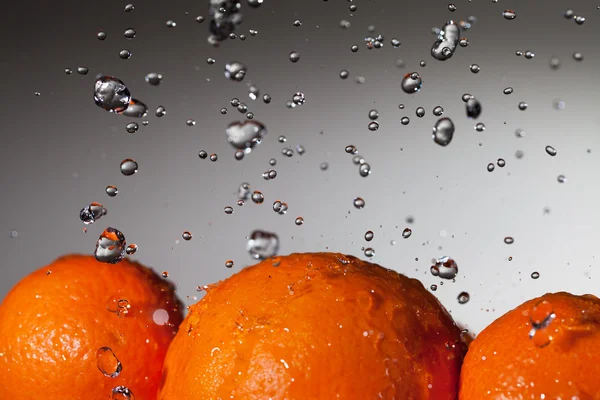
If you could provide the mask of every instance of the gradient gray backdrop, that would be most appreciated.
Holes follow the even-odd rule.
[[[256,10],[243,3],[244,22],[236,32],[248,35],[247,41],[228,40],[218,49],[207,44],[208,22],[195,23],[196,15],[208,16],[208,1],[134,1],[135,11],[123,13],[126,1],[67,1],[55,2],[11,2],[0,28],[2,89],[0,165],[2,172],[0,299],[25,275],[67,252],[91,254],[101,230],[112,225],[140,247],[134,258],[170,275],[182,297],[197,295],[195,286],[217,281],[253,262],[245,250],[246,238],[254,228],[277,232],[281,240],[280,252],[339,251],[365,258],[360,247],[371,246],[377,251],[373,261],[421,280],[427,286],[438,284],[436,295],[458,320],[475,332],[527,298],[558,290],[598,294],[600,127],[599,2],[585,1],[456,0],[457,12],[449,12],[446,0],[398,1],[268,0]],[[115,75],[150,107],[149,124],[134,134],[127,133],[124,126],[135,119],[108,113],[93,104],[93,83],[97,74]],[[236,161],[224,135],[225,125],[244,116],[228,104],[233,97],[241,98],[270,131],[265,141],[242,161]],[[450,19],[465,20],[472,14],[478,19],[471,29],[462,33],[471,43],[446,62],[435,61],[428,52],[435,38],[430,31]],[[445,148],[432,143],[433,107],[441,105],[457,126],[453,142]],[[429,273],[431,258],[451,255],[460,266],[456,282],[441,282]],[[475,132],[473,121],[467,120],[461,96],[467,91],[482,101],[485,132]],[[83,233],[78,210],[95,200],[108,208],[108,214]],[[265,203],[235,206],[237,185],[246,181],[265,194]],[[369,178],[361,178],[343,147],[353,143],[373,168]],[[224,64],[234,59],[247,64],[249,73],[241,84],[224,79]],[[403,74],[417,70],[425,80],[421,92],[408,96],[399,88]],[[363,41],[369,25],[385,36],[383,49],[367,50]],[[247,86],[250,81],[274,98],[271,104],[249,100]],[[128,178],[119,173],[119,162],[126,157],[139,161],[139,172]],[[271,157],[277,158],[277,178],[268,182],[261,177]],[[284,107],[297,90],[306,94],[306,104],[293,110]],[[307,153],[287,158],[280,153],[284,146],[304,145]],[[143,81],[147,72],[163,73],[164,83],[154,88]],[[587,18],[581,27],[562,16],[567,7]],[[379,131],[367,130],[369,109],[379,110]],[[90,69],[88,76],[66,75],[62,70],[83,65]],[[282,217],[271,209],[276,199],[289,203],[289,211]],[[219,154],[217,163],[197,158],[200,149]],[[507,165],[490,173],[485,167],[501,157]],[[356,195],[365,198],[366,208],[357,211],[351,203]],[[553,55],[563,60],[560,70],[550,70],[548,62]],[[470,292],[471,302],[459,306],[456,297],[462,291]],[[117,185],[119,196],[110,199],[104,192],[106,185]],[[512,8],[518,13],[514,21],[503,19],[501,11]],[[533,60],[515,56],[515,50],[535,52]],[[168,110],[164,118],[156,118],[153,111],[161,104]],[[300,62],[291,64],[287,55],[294,50],[300,52]],[[138,31],[133,41],[122,37],[128,27]],[[554,159],[544,152],[546,144],[559,150]],[[129,61],[118,58],[120,49],[132,50]],[[428,110],[424,119],[414,116],[418,105]],[[186,229],[195,235],[188,243],[180,238]],[[400,236],[407,225],[414,231],[408,240]],[[368,229],[376,234],[369,244],[362,238]],[[552,106],[557,98],[567,103],[561,111]],[[403,43],[397,50],[389,44],[393,36]],[[575,50],[585,55],[581,63],[571,58]],[[479,63],[482,72],[473,75],[468,67]],[[101,29],[109,35],[102,43],[95,36]],[[338,78],[342,68],[351,72],[348,80]],[[233,205],[236,213],[227,216],[222,208]],[[297,216],[305,217],[303,227],[293,224]],[[224,268],[227,259],[236,261],[233,270]],[[349,29],[339,28],[342,19],[352,22]],[[527,111],[518,110],[520,100],[529,103]],[[514,245],[503,244],[504,236],[513,236]],[[409,126],[399,124],[402,116],[411,117]],[[524,128],[526,136],[518,139],[513,132]],[[511,96],[501,93],[509,85],[515,89]],[[396,59],[405,59],[406,67],[397,68]],[[195,127],[185,126],[188,117],[196,120]],[[177,22],[175,29],[165,26],[168,19]],[[559,174],[567,176],[567,183],[556,182]],[[348,9],[351,3],[359,7],[352,16]],[[329,170],[320,171],[321,162],[329,162]],[[288,137],[284,145],[277,141],[279,134]],[[352,44],[360,45],[357,54],[349,51]],[[529,277],[534,270],[540,273],[538,281]],[[365,84],[356,84],[355,77],[364,76]],[[514,157],[517,150],[525,152],[522,160]],[[413,225],[405,223],[408,215],[415,216]],[[206,63],[208,56],[216,59],[214,66]]]

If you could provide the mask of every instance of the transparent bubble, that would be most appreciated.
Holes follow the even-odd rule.
[[[247,200],[250,196],[250,184],[246,182],[239,184],[237,195],[238,199],[243,200]]]
[[[198,154],[199,158],[202,159],[206,159],[208,157],[208,153],[204,150],[200,150]]]
[[[519,110],[523,111],[527,109],[528,108],[528,104],[525,102],[520,102],[518,105]]]
[[[455,4],[450,3],[449,5],[448,3],[448,10],[452,12],[456,11],[457,8]]]
[[[184,231],[182,234],[182,238],[187,241],[191,240],[193,236],[191,232],[187,231]]]
[[[110,185],[106,187],[106,194],[110,197],[114,197],[118,194],[118,190],[116,186],[114,186]]]
[[[525,137],[526,133],[523,129],[519,128],[515,130],[515,136],[519,138],[521,138]]]
[[[217,154],[214,153],[209,156],[210,161],[215,162],[219,159],[218,158]]]
[[[118,376],[122,370],[122,366],[120,362],[110,347],[102,347],[97,350],[96,355],[97,367],[105,376],[110,378],[114,378]]]
[[[107,36],[106,32],[101,31],[97,33],[97,38],[102,41],[104,41],[107,37]]]
[[[97,220],[107,213],[106,209],[101,204],[96,202],[92,202],[92,203],[88,205],[81,210],[79,215],[82,222],[87,225],[92,224]]]
[[[375,121],[373,121],[368,124],[368,129],[371,131],[376,131],[379,127],[379,123]]]
[[[574,11],[571,9],[567,9],[563,14],[563,15],[566,19],[570,19],[573,18],[574,14]]]
[[[437,285],[433,284],[431,285],[430,286],[430,290],[435,291],[437,291]]]
[[[124,386],[118,386],[114,388],[113,387],[111,394],[110,400],[135,400],[135,396],[131,390]]]
[[[445,279],[453,279],[457,276],[458,272],[458,267],[455,261],[451,258],[447,256],[443,256],[436,260],[435,261],[435,265],[431,266],[430,270],[432,275],[438,277]]]
[[[234,261],[232,260],[227,260],[225,263],[226,268],[233,268],[234,264]]]
[[[405,228],[402,233],[402,237],[405,239],[408,239],[412,234],[412,230],[409,228]]]
[[[442,115],[444,111],[444,110],[441,106],[437,106],[433,109],[432,113],[433,111],[434,116],[438,116],[438,117]]]
[[[349,76],[349,71],[345,70],[341,70],[339,74],[340,78],[343,79],[347,79]]]
[[[136,34],[136,31],[134,29],[128,28],[124,33],[124,37],[128,39],[132,39],[135,38]]]
[[[459,45],[464,48],[464,47],[468,47],[469,43],[469,41],[468,39],[463,37],[459,39]]]
[[[504,11],[503,12],[502,14],[504,18],[508,20],[512,20],[516,18],[517,15],[515,11],[508,9]]]
[[[484,124],[482,123],[477,123],[474,128],[476,131],[481,132],[485,131],[486,128]]]
[[[195,19],[195,20],[197,23],[201,23],[205,21],[205,17],[203,16],[197,16]]]
[[[509,245],[514,243],[514,238],[509,236],[508,236],[504,238],[504,243]]]
[[[124,7],[124,11],[126,12],[130,12],[134,10],[135,8],[133,4],[128,4]]]
[[[566,106],[566,102],[562,101],[564,100],[557,99],[553,101],[553,105],[555,109],[559,110],[563,110]]]
[[[470,300],[470,296],[468,292],[462,292],[458,295],[457,299],[459,304],[465,304]]]
[[[109,227],[107,227],[100,236],[97,242],[94,254],[96,261],[113,264],[120,262],[125,255],[125,251],[126,243],[124,235],[116,229]]]
[[[291,51],[289,55],[289,60],[294,63],[298,62],[300,58],[299,53],[295,51]]]
[[[129,103],[128,107],[121,114],[129,117],[141,118],[147,115],[148,108],[144,103],[139,100],[132,98]]]
[[[410,119],[409,118],[405,116],[406,117],[402,117],[400,121],[402,125],[408,125],[410,123]]]
[[[303,225],[304,221],[303,217],[297,217],[295,220],[295,225],[299,226]]]
[[[489,172],[493,172],[495,168],[495,167],[494,163],[489,163],[487,166],[487,171]]]
[[[356,154],[358,150],[357,149],[354,145],[349,145],[345,147],[345,152],[349,154]]]
[[[353,201],[353,204],[355,208],[360,209],[364,208],[365,204],[365,203],[364,199],[360,197],[355,197]]]
[[[358,45],[352,45],[351,47],[351,51],[355,53],[356,52],[357,52],[359,48]]]
[[[459,42],[460,30],[458,26],[454,21],[449,20],[437,34],[437,39],[433,44],[430,51],[433,58],[442,61],[444,61],[452,57]]]
[[[120,170],[122,174],[126,176],[130,176],[134,174],[138,171],[138,164],[135,160],[131,159],[125,159],[121,162],[120,166]]]
[[[121,113],[128,107],[131,99],[131,95],[125,84],[117,78],[106,76],[102,76],[95,81],[94,88],[94,100],[96,105],[110,112]]]
[[[534,279],[534,280],[539,278],[540,277],[540,273],[536,271],[535,271],[531,273],[531,278]]]
[[[162,75],[163,74],[151,72],[153,73],[148,73],[145,77],[145,81],[149,84],[153,86],[157,86],[161,84],[163,79]]]
[[[463,102],[467,103],[469,99],[473,98],[473,96],[472,95],[468,93],[464,93],[461,98]]]
[[[364,254],[366,258],[367,257],[371,258],[375,256],[375,250],[372,248],[367,248],[364,250]]]
[[[425,109],[422,107],[418,107],[415,111],[416,116],[420,118],[422,118],[425,114]]]
[[[243,159],[245,155],[245,152],[242,150],[236,150],[234,154],[234,158],[239,161]]]
[[[165,23],[167,27],[172,28],[176,27],[176,22],[171,20],[167,20],[166,23]]]
[[[500,158],[497,161],[497,166],[501,168],[505,167],[506,163],[506,161],[504,159]]]
[[[162,106],[158,106],[155,112],[156,117],[161,117],[165,115],[166,115],[167,112],[165,107],[161,105]]]
[[[89,71],[88,67],[80,66],[78,67],[77,68],[77,73],[80,75],[87,75]]]
[[[585,21],[585,17],[581,16],[574,16],[574,20],[578,25],[582,25]]]
[[[294,94],[292,99],[293,103],[297,105],[301,105],[305,103],[305,97],[304,93],[298,92]]]
[[[129,313],[130,305],[128,300],[113,296],[108,300],[106,305],[106,309],[111,312],[116,313],[119,318],[123,318]]]
[[[377,120],[379,116],[379,114],[377,110],[373,109],[369,111],[368,115],[369,119],[373,120]]]
[[[138,131],[139,127],[139,125],[138,124],[134,122],[131,122],[126,125],[126,131],[129,133],[135,133]]]
[[[323,171],[327,170],[329,166],[329,163],[325,162],[322,162],[319,166],[319,168]]]
[[[243,150],[248,153],[257,145],[261,143],[262,140],[267,133],[267,129],[262,123],[255,120],[248,120],[244,121],[231,122],[226,129],[227,140],[231,145],[237,149]]]
[[[69,68],[65,68],[64,70],[65,74],[70,75],[72,74],[72,70]]]
[[[475,74],[480,72],[481,69],[479,65],[477,64],[471,64],[470,67],[470,71]]]
[[[418,92],[421,88],[423,83],[420,76],[417,72],[413,72],[405,75],[402,80],[401,87],[404,92],[409,94]]]
[[[283,202],[279,201],[281,200],[276,200],[273,204],[272,209],[273,207],[273,211],[274,211],[280,215],[283,215],[287,213],[288,207],[287,203]]]
[[[349,6],[349,9],[351,12],[355,12],[357,9],[357,5],[353,4]]]
[[[467,117],[472,119],[476,119],[480,116],[482,109],[481,103],[476,99],[472,96],[466,103],[466,111]]]
[[[247,71],[247,67],[243,64],[236,61],[226,63],[224,73],[226,78],[230,80],[239,82],[243,80],[245,76]]]
[[[560,68],[561,62],[561,60],[557,57],[551,57],[549,60],[549,65],[552,70],[556,70]]]
[[[248,0],[248,5],[254,8],[257,8],[263,4],[263,0]]]
[[[392,38],[391,41],[391,45],[395,48],[399,48],[401,45],[401,41],[396,38]]]
[[[374,238],[374,233],[370,230],[366,232],[364,236],[364,239],[369,242]]]
[[[573,59],[576,61],[583,61],[584,58],[582,53],[578,52],[574,52],[573,55]]]
[[[251,198],[254,203],[259,204],[263,203],[264,199],[264,195],[259,191],[254,191],[252,194]]]
[[[450,118],[441,118],[434,124],[432,136],[434,142],[441,146],[447,146],[452,140],[455,129],[453,122]]]
[[[370,175],[371,173],[371,168],[369,164],[368,163],[364,163],[359,166],[359,173],[361,177],[366,177]]]
[[[505,95],[509,95],[513,93],[513,89],[512,87],[508,87],[504,89],[503,92]]]
[[[302,22],[301,21],[297,19],[297,21],[296,19],[293,23],[293,26],[298,27],[302,26]]]
[[[560,175],[557,177],[557,181],[560,183],[565,183],[567,180],[565,176],[564,175]]]
[[[274,233],[264,231],[256,230],[251,233],[251,234],[247,242],[247,250],[253,259],[259,259],[263,260],[276,255],[279,249],[279,241],[278,236]]]
[[[128,255],[132,255],[136,253],[138,249],[138,246],[135,244],[131,244],[127,246],[126,250],[126,254]]]
[[[524,156],[524,152],[521,150],[517,150],[515,153],[515,157],[518,159],[522,159]]]

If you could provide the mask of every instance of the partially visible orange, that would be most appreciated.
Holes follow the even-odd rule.
[[[600,399],[600,307],[600,299],[591,295],[577,296],[562,292],[542,296],[528,301],[502,316],[481,332],[472,343],[466,356],[461,376],[460,400],[509,399],[596,400]]]
[[[140,264],[124,260],[115,265],[97,262],[92,256],[71,255],[63,257],[27,276],[10,291],[0,306],[0,399],[15,400],[101,400],[111,398],[113,388],[122,387],[115,399],[127,399],[127,389],[138,399],[156,399],[164,356],[182,318],[181,306],[174,294],[174,287]]]
[[[259,399],[375,399],[456,400],[459,374],[463,353],[459,330],[447,312],[420,282],[374,264],[339,254],[315,253],[272,258],[248,268],[209,288],[204,298],[192,307],[170,347],[165,362],[160,400]]]

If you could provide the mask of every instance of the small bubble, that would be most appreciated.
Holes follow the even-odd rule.
[[[433,284],[431,285],[430,286],[430,290],[432,291],[436,291],[438,287],[436,286],[438,285]]]
[[[364,236],[364,239],[369,242],[374,238],[374,233],[370,230],[366,232]]]
[[[401,41],[396,38],[392,38],[391,41],[391,45],[395,48],[399,48],[401,45]]]
[[[302,26],[302,22],[300,20],[296,20],[293,22],[293,26],[298,27]]]
[[[355,12],[357,9],[357,5],[353,5],[355,4],[349,6],[349,10],[352,12]]]
[[[503,168],[506,164],[505,160],[501,158],[500,157],[497,161],[497,163],[498,167]]]
[[[546,153],[551,156],[556,156],[557,152],[555,148],[549,145],[545,147],[545,149]]]
[[[345,70],[341,70],[339,74],[340,78],[345,80],[346,79],[349,77],[349,71]]]
[[[377,120],[379,116],[379,114],[377,110],[373,109],[369,111],[368,115],[369,119],[373,120]]]
[[[122,370],[122,366],[120,362],[112,350],[108,347],[102,347],[96,351],[97,368],[106,376],[110,378],[114,378],[118,376]]]
[[[513,93],[513,91],[514,91],[512,87],[508,87],[504,89],[503,92],[505,95],[509,95]]]
[[[574,16],[574,20],[578,25],[582,25],[585,21],[585,17],[581,16]]]
[[[480,72],[480,66],[477,64],[471,64],[470,67],[469,66],[471,72],[476,74]]]
[[[106,194],[110,197],[114,197],[118,194],[118,190],[116,186],[114,186],[110,185],[106,187]]]
[[[554,108],[558,110],[562,110],[566,107],[566,103],[563,101],[559,99],[555,100],[554,99],[553,104]]]
[[[72,70],[69,68],[65,68],[64,70],[65,74],[70,75],[72,74]]]
[[[416,116],[420,118],[424,117],[425,115],[425,109],[422,107],[418,107],[415,111]]]
[[[125,254],[125,249],[126,243],[124,235],[119,231],[110,227],[103,231],[98,240],[96,246],[94,253],[95,259],[100,262],[115,264],[121,261]]]
[[[304,221],[303,217],[298,217],[295,219],[295,223],[298,227],[299,226],[303,225]]]
[[[352,45],[351,47],[351,51],[355,53],[357,52],[359,48],[358,45]]]
[[[123,82],[113,77],[106,76],[102,76],[94,82],[94,101],[96,105],[110,112],[121,113],[127,109],[131,99],[131,95],[129,90]]]
[[[574,14],[574,11],[571,9],[567,9],[563,14],[563,15],[566,19],[570,19],[573,18]]]
[[[551,57],[549,60],[549,65],[552,70],[556,70],[560,68],[561,62],[561,60],[557,57]]]
[[[410,123],[410,119],[409,118],[405,116],[406,117],[402,117],[400,121],[402,125],[408,125]]]
[[[215,162],[219,159],[218,158],[217,154],[213,153],[214,154],[210,154],[209,158],[211,162]]]
[[[435,116],[439,117],[440,116],[443,114],[444,110],[441,106],[436,106],[432,111],[434,115]]]
[[[375,256],[375,252],[374,249],[370,248],[366,248],[364,251],[364,255],[367,257],[371,258]]]
[[[465,103],[472,98],[474,97],[472,95],[468,93],[464,93],[461,98],[464,103],[465,101]]]
[[[129,105],[123,112],[122,114],[129,117],[139,118],[146,117],[148,109],[144,103],[137,99],[131,98]]]
[[[421,60],[419,63],[419,64],[421,67],[425,67],[426,66],[426,62],[425,60]]]
[[[153,86],[157,86],[161,84],[163,79],[162,75],[163,74],[151,72],[153,73],[148,73],[145,77],[145,81],[149,84]]]
[[[319,167],[322,171],[324,171],[328,169],[329,165],[330,164],[326,162],[322,162]]]
[[[127,246],[126,250],[125,250],[127,255],[132,255],[136,253],[138,249],[138,246],[135,244],[131,244]]]
[[[573,55],[573,59],[576,61],[583,61],[584,58],[582,53],[578,52],[574,52]]]
[[[354,197],[353,203],[355,208],[360,209],[364,208],[365,204],[365,200],[360,197],[356,197],[355,199]]]
[[[97,220],[107,213],[106,209],[100,203],[94,202],[85,207],[81,210],[79,215],[82,222],[87,225],[92,224]]]
[[[252,232],[247,242],[247,250],[253,259],[259,259],[263,260],[276,255],[279,249],[279,240],[277,235],[269,232],[256,230]]]
[[[540,276],[539,272],[535,271],[531,273],[531,278],[534,279],[534,280],[539,278]]]
[[[564,175],[560,175],[557,177],[557,181],[560,183],[564,183],[568,180],[567,179]]]
[[[128,28],[124,33],[124,37],[128,39],[132,39],[135,38],[136,34],[136,31],[134,29]]]
[[[368,163],[364,163],[359,166],[359,173],[361,177],[366,177],[370,175],[371,173],[371,168],[369,164]]]
[[[135,396],[131,390],[124,386],[118,386],[114,388],[113,387],[111,394],[110,400],[135,400]]]
[[[293,63],[297,63],[299,61],[300,57],[298,52],[294,51],[291,51],[289,55],[289,60]]]
[[[409,228],[405,228],[402,233],[402,237],[405,239],[408,239],[412,234],[412,230]]]
[[[132,133],[132,134],[137,132],[139,128],[139,126],[138,124],[134,122],[131,122],[126,125],[126,130],[128,133]]]
[[[521,138],[525,137],[526,133],[523,129],[519,128],[515,130],[515,135],[517,138]]]
[[[513,244],[514,242],[514,238],[509,236],[508,236],[504,238],[504,243],[508,245]]]
[[[515,157],[518,159],[522,159],[524,156],[524,152],[521,150],[517,150],[515,153]]]
[[[251,198],[254,203],[259,204],[263,203],[264,199],[264,195],[259,191],[254,191],[252,194]]]
[[[304,93],[298,92],[294,94],[292,98],[293,103],[297,105],[301,105],[305,103],[305,97]]]
[[[187,241],[191,240],[192,238],[192,233],[188,231],[184,231],[182,234],[182,238]]]
[[[190,126],[195,126],[196,122],[195,120],[191,119],[187,119],[186,121],[186,125],[192,127]]]
[[[164,278],[168,278],[169,276],[169,272],[167,271],[163,271],[161,274],[162,277]]]
[[[409,94],[418,92],[421,88],[423,83],[420,76],[417,72],[413,72],[405,75],[402,80],[401,87],[404,92]]]
[[[434,142],[441,146],[447,146],[452,140],[455,128],[453,122],[448,118],[440,118],[436,123],[433,128],[432,138]]]
[[[226,268],[233,268],[234,264],[234,261],[232,260],[227,260],[225,263]]]
[[[502,14],[504,18],[508,20],[512,20],[516,18],[516,12],[512,10],[508,9],[504,11],[503,12]]]
[[[481,132],[485,131],[486,128],[484,124],[482,123],[477,123],[474,128],[476,131]]]
[[[464,38],[460,38],[459,43],[460,46],[464,48],[464,47],[468,47],[469,43],[469,41],[468,39],[463,37]]]
[[[125,12],[130,12],[134,10],[135,8],[133,4],[127,4],[124,9]]]
[[[465,292],[461,292],[458,296],[457,299],[459,304],[465,304],[470,300],[470,296],[469,293]]]
[[[443,256],[436,260],[435,261],[435,265],[431,266],[430,272],[434,276],[439,277],[443,279],[453,279],[457,276],[458,272],[458,267],[455,261],[451,258],[447,256]]]
[[[494,163],[489,163],[487,166],[487,171],[489,172],[493,172],[495,168],[495,167]]]
[[[172,28],[176,27],[176,22],[175,22],[171,20],[167,20],[166,22],[166,26],[170,28]]]
[[[131,159],[125,159],[121,162],[120,166],[120,170],[123,175],[128,176],[134,175],[138,170],[138,164],[135,160]]]
[[[455,4],[451,3],[449,4],[448,5],[448,10],[452,12],[456,11],[457,8]]]
[[[354,145],[349,145],[345,147],[345,152],[349,154],[356,154],[358,150],[357,149]]]
[[[200,150],[198,154],[199,158],[202,159],[206,159],[208,157],[208,153],[204,150]]]
[[[106,32],[101,31],[99,32],[98,32],[96,36],[97,36],[97,39],[101,40],[99,41],[104,41],[107,37],[107,36]]]
[[[482,107],[480,102],[472,96],[466,103],[466,113],[468,118],[473,119],[477,119],[480,115],[482,111]]]
[[[273,207],[273,211],[274,211],[280,215],[285,215],[287,212],[288,208],[288,204],[279,200],[276,200],[273,204],[272,209]]]
[[[80,75],[87,75],[89,71],[88,67],[80,66],[78,67],[77,68],[77,73]]]
[[[227,207],[224,207],[224,211],[226,215],[227,214],[230,215],[234,213],[234,211],[233,207],[229,206],[225,206]]]
[[[224,72],[226,78],[233,81],[239,82],[243,80],[247,72],[247,67],[243,64],[236,61],[226,63],[225,67]]]
[[[201,23],[205,21],[205,17],[203,16],[197,16],[195,19],[195,20],[197,23]]]
[[[373,121],[369,123],[368,128],[371,131],[376,131],[379,127],[379,123],[375,121]]]

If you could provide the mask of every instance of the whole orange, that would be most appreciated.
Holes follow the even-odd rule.
[[[163,382],[159,397],[163,400],[256,399],[388,399],[449,400],[457,398],[458,380],[463,351],[460,339],[460,331],[444,308],[418,281],[371,263],[339,254],[315,253],[272,258],[250,267],[207,289],[205,297],[192,307],[168,351],[163,372]]]
[[[533,399],[600,400],[600,362],[600,299],[591,295],[577,296],[562,292],[542,296],[528,301],[502,316],[481,332],[472,343],[466,356],[461,375],[460,400],[496,399]]]
[[[181,306],[174,294],[174,287],[160,278],[149,269],[139,264],[125,260],[115,265],[97,262],[92,256],[71,255],[63,257],[27,276],[10,291],[0,306],[0,398],[15,400],[43,399],[48,400],[62,400],[129,399],[156,399],[162,364],[168,346],[182,318]]]

